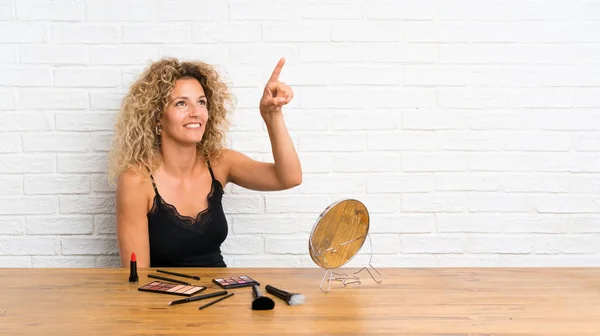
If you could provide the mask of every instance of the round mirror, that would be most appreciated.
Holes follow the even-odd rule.
[[[340,267],[349,262],[359,251],[366,240],[369,229],[369,215],[367,209],[364,204],[357,200],[351,199],[347,199],[332,203],[318,217],[314,225],[309,238],[309,252],[312,259],[318,266],[327,269],[332,269]]]

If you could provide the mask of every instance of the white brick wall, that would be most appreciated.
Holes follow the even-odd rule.
[[[266,131],[256,108],[263,86],[279,56],[288,59],[281,79],[293,86],[296,96],[284,114],[304,167],[304,184],[291,190],[264,194],[229,185],[224,202],[231,233],[222,250],[230,266],[314,266],[308,255],[308,236],[318,214],[331,202],[350,196],[364,201],[370,212],[375,266],[425,267],[486,266],[600,266],[600,1],[495,1],[457,0],[395,1],[187,0],[181,1],[7,0],[0,3],[0,267],[114,267],[118,265],[114,210],[114,189],[106,183],[106,156],[116,113],[123,93],[148,62],[167,55],[216,63],[240,102],[231,117],[234,127],[228,137],[231,146],[257,159],[272,160]],[[362,266],[368,261],[368,244],[349,265]]]

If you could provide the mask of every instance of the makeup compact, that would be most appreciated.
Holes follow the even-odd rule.
[[[185,296],[191,296],[207,289],[203,286],[184,285],[182,284],[164,282],[160,281],[155,281],[138,288],[139,291],[167,294]]]
[[[219,286],[224,289],[238,288],[245,287],[251,287],[255,285],[260,286],[260,283],[251,278],[247,276],[243,275],[244,276],[236,276],[220,278],[213,279],[212,281]]]

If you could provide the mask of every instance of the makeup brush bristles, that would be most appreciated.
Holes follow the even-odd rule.
[[[267,292],[287,302],[291,306],[303,304],[305,299],[304,295],[297,293],[291,293],[274,287],[270,285],[266,285],[265,288]]]

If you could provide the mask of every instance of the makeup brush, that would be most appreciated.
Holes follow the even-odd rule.
[[[273,300],[267,297],[261,295],[258,285],[253,285],[252,288],[253,294],[255,299],[253,300],[252,305],[252,310],[271,310],[273,309],[275,304]]]
[[[274,287],[270,285],[266,285],[265,288],[268,293],[273,295],[287,302],[291,306],[303,304],[305,299],[304,295],[297,293],[291,293]]]

